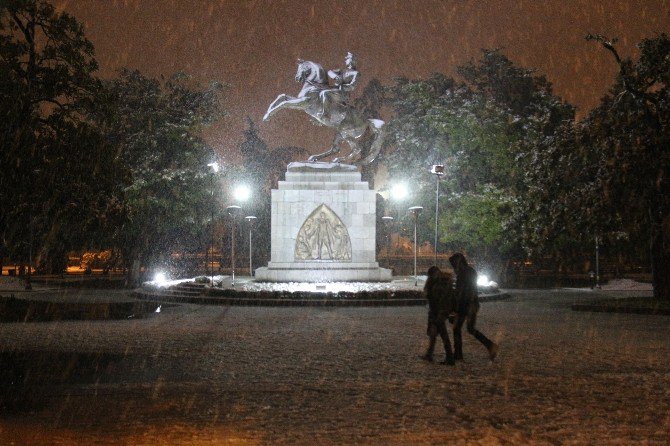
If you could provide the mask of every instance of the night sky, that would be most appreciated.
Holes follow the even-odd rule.
[[[624,1],[565,0],[557,1],[352,0],[275,0],[259,1],[209,0],[57,0],[56,4],[84,23],[87,37],[94,43],[102,77],[111,77],[120,67],[137,68],[150,76],[169,75],[177,71],[186,71],[200,81],[218,80],[231,84],[223,103],[228,115],[220,125],[208,132],[207,141],[228,159],[235,159],[247,115],[259,123],[261,135],[270,146],[299,145],[315,153],[329,143],[333,135],[332,129],[310,125],[308,116],[296,110],[280,111],[266,124],[260,120],[271,101],[281,92],[296,96],[301,86],[294,81],[297,58],[313,60],[328,69],[342,67],[347,50],[356,54],[362,77],[358,94],[369,80],[376,77],[388,86],[396,75],[425,78],[435,71],[454,75],[457,66],[480,56],[480,48],[501,48],[517,64],[543,72],[554,85],[555,92],[576,106],[581,115],[596,105],[614,79],[616,68],[611,55],[583,37],[589,32],[619,37],[619,50],[622,55],[635,55],[635,44],[643,37],[650,37],[660,32],[670,33],[670,0]]]

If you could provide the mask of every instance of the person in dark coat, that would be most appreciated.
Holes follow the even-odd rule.
[[[479,305],[477,283],[477,273],[467,262],[462,253],[455,253],[448,259],[456,274],[456,297],[457,301],[456,316],[454,323],[454,355],[456,360],[463,360],[461,328],[463,324],[467,321],[467,331],[487,348],[491,362],[495,359],[499,346],[493,342],[475,328],[477,314],[479,309]]]
[[[445,349],[445,360],[441,363],[449,365],[454,365],[455,361],[445,322],[450,313],[455,310],[456,302],[452,276],[447,272],[443,272],[436,266],[432,266],[428,271],[424,291],[429,305],[427,334],[429,337],[429,345],[425,354],[419,358],[427,361],[432,362],[435,345],[438,334],[441,338]]]

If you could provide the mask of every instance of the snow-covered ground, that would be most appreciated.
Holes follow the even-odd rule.
[[[45,364],[25,377],[35,380],[24,395],[34,402],[23,410],[5,411],[0,418],[0,444],[116,445],[323,444],[575,445],[667,445],[670,434],[670,317],[570,311],[570,302],[598,298],[597,294],[560,290],[512,291],[512,299],[481,304],[478,328],[501,345],[497,360],[490,364],[485,350],[469,334],[464,334],[465,361],[454,367],[426,363],[417,359],[425,347],[425,307],[324,308],[306,307],[280,308],[232,307],[186,305],[168,308],[151,319],[98,322],[75,321],[54,323],[0,324],[0,354],[10,351],[58,353],[67,357],[87,353],[109,358],[104,366],[82,370],[75,377],[64,379],[60,373],[46,380],[53,363]],[[4,384],[2,395],[17,390]]]
[[[605,291],[653,291],[653,287],[651,283],[645,283],[639,282],[629,279],[614,279],[601,286],[601,289]]]
[[[395,290],[422,290],[427,276],[419,275],[416,279],[412,276],[395,276],[393,280],[388,282],[326,282],[322,283],[300,282],[273,283],[269,282],[258,282],[248,276],[240,276],[235,279],[235,283],[233,287],[231,276],[217,276],[213,280],[217,288],[221,287],[225,288],[251,292],[258,291],[299,292],[324,293],[353,292],[365,292]],[[192,277],[187,279],[161,280],[146,281],[143,286],[165,288],[193,281]],[[480,293],[495,293],[499,292],[497,284],[486,279],[486,286],[480,286]],[[209,287],[209,277],[203,277]]]

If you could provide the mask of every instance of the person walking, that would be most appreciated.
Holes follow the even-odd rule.
[[[467,262],[463,253],[455,253],[448,259],[456,274],[456,297],[457,301],[456,316],[453,329],[454,337],[454,355],[456,360],[463,360],[462,341],[462,336],[461,332],[463,324],[467,321],[467,331],[486,347],[492,362],[495,358],[500,347],[475,328],[477,315],[479,309],[479,305],[477,284],[477,273]]]
[[[455,362],[451,344],[446,326],[446,321],[450,313],[456,309],[456,297],[454,289],[452,277],[450,273],[441,271],[437,266],[432,266],[427,273],[427,278],[424,288],[425,295],[428,301],[429,308],[427,334],[429,337],[429,344],[426,353],[419,358],[429,362],[433,362],[433,356],[437,335],[441,337],[444,346],[445,354],[445,359],[441,364],[454,365]]]

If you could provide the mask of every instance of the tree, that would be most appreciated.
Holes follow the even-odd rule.
[[[381,110],[387,101],[385,88],[378,79],[372,78],[363,89],[361,94],[353,100],[352,106],[359,111],[364,118],[371,119],[381,119]],[[374,189],[375,174],[377,173],[380,163],[380,158],[378,155],[371,163],[364,164],[360,167],[362,180],[368,182]],[[362,152],[364,157],[369,153],[375,140],[370,133],[364,136],[360,142],[363,148]],[[379,137],[382,145],[382,151],[385,144],[386,126],[384,126]]]
[[[670,108],[668,81],[670,74],[670,39],[663,34],[651,39],[645,39],[639,44],[640,54],[637,61],[621,58],[615,47],[616,41],[590,34],[586,39],[598,42],[612,54],[620,69],[616,81],[599,105],[581,122],[564,124],[551,138],[546,138],[531,155],[532,160],[526,170],[526,183],[530,185],[525,201],[534,211],[525,213],[523,232],[528,247],[537,251],[551,249],[562,252],[577,252],[585,246],[593,247],[595,236],[604,241],[610,252],[635,263],[645,255],[651,257],[654,291],[656,298],[670,299],[670,181],[668,177],[670,166],[668,123]]]
[[[434,207],[434,178],[429,172],[430,164],[446,164],[444,193],[440,207],[443,217],[440,222],[441,241],[454,249],[465,250],[481,256],[480,260],[496,263],[506,256],[519,254],[519,232],[509,230],[509,224],[521,197],[529,186],[524,180],[525,164],[529,162],[531,149],[544,139],[555,132],[561,122],[572,119],[575,110],[553,94],[550,82],[530,70],[517,67],[498,50],[483,50],[482,60],[459,68],[463,82],[438,74],[425,81],[398,79],[390,94],[396,114],[390,125],[395,150],[388,156],[390,176],[403,179],[414,184],[415,202],[429,209]],[[425,227],[421,239],[430,241],[435,222],[431,222],[432,228]],[[473,230],[480,224],[487,228],[485,237]],[[461,206],[469,208],[472,212],[462,212]]]
[[[609,218],[605,203],[593,193],[599,186],[599,172],[604,164],[602,153],[593,152],[580,123],[566,122],[552,136],[543,138],[528,156],[522,180],[527,186],[517,205],[509,225],[515,228],[520,235],[525,252],[532,258],[548,257],[556,259],[559,269],[566,269],[567,265],[580,266],[580,261],[590,257],[596,236],[602,238],[606,234],[615,234],[621,230],[617,218]]]
[[[509,252],[514,241],[507,238],[503,223],[509,215],[513,202],[507,193],[490,184],[485,184],[478,187],[473,191],[466,194],[455,194],[450,197],[449,207],[451,211],[442,215],[439,223],[444,229],[442,241],[448,245],[457,246],[467,246],[472,254],[479,259],[499,258],[503,253]]]
[[[40,0],[6,0],[0,4],[0,206],[0,223],[2,242],[8,255],[18,260],[27,261],[30,244],[41,266],[53,272],[61,272],[65,266],[65,252],[91,244],[92,235],[106,219],[108,211],[115,212],[117,200],[114,186],[118,181],[109,147],[88,120],[88,106],[94,102],[100,84],[93,75],[97,68],[92,45],[84,36],[82,25],[66,13],[59,13],[47,2]]]
[[[403,182],[412,187],[412,203],[402,203],[403,208],[399,208],[400,204],[395,203],[392,196],[386,203],[394,207],[391,213],[395,218],[395,225],[399,228],[414,227],[410,222],[411,218],[408,214],[406,207],[413,206],[422,206],[429,210],[434,204],[434,188],[429,171],[431,164],[442,163],[441,154],[446,144],[447,136],[433,127],[430,114],[439,107],[440,98],[454,88],[455,81],[442,75],[435,75],[425,81],[398,78],[393,86],[389,87],[386,96],[394,111],[394,116],[386,125],[389,145],[382,160],[387,170],[390,184]],[[418,228],[418,239],[422,241],[431,239],[434,226],[430,228],[421,224]],[[424,217],[433,213],[423,213]]]
[[[124,190],[124,200],[127,216],[116,237],[129,267],[129,284],[138,283],[140,266],[154,267],[166,264],[173,250],[198,249],[211,214],[210,177],[206,164],[215,157],[212,150],[205,145],[201,135],[202,129],[223,116],[219,103],[222,85],[214,82],[205,89],[191,85],[188,76],[178,74],[166,80],[150,79],[136,71],[122,70],[118,79],[106,83],[108,107],[100,110],[98,118],[107,138],[117,149],[117,154],[127,168],[129,180]]]
[[[599,35],[590,35],[586,38],[600,43],[614,58],[619,67],[618,79],[610,94],[590,116],[587,125],[594,149],[606,153],[606,163],[600,177],[602,198],[612,208],[625,209],[625,213],[620,211],[625,228],[631,233],[640,232],[648,236],[655,298],[670,299],[670,153],[668,149],[670,144],[670,38],[664,33],[656,37],[642,40],[638,45],[640,55],[636,61],[622,58],[616,49],[616,40]]]
[[[233,170],[230,175],[232,182],[243,182],[253,189],[253,200],[246,212],[251,211],[257,218],[255,230],[254,258],[260,263],[267,262],[270,257],[271,225],[271,189],[276,188],[289,163],[300,156],[304,157],[308,155],[307,149],[292,146],[270,149],[258,133],[258,128],[252,119],[247,117],[247,128],[244,132],[244,139],[238,147],[244,159],[240,170]]]

